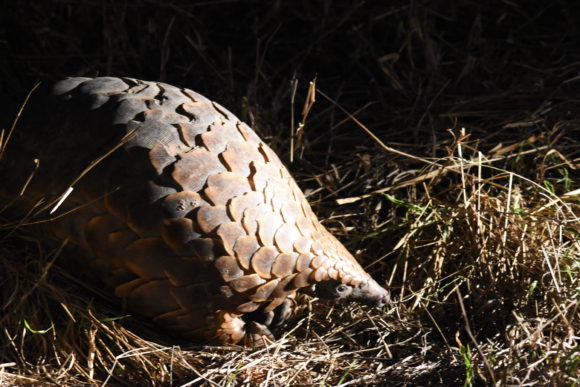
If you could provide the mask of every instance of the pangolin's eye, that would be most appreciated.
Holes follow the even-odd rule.
[[[340,294],[346,292],[348,288],[347,285],[341,284],[337,286],[336,291]]]

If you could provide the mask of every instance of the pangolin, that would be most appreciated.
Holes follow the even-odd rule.
[[[157,324],[191,338],[215,343],[257,345],[273,337],[270,331],[287,320],[295,306],[297,293],[306,292],[322,298],[356,301],[380,307],[388,303],[390,294],[371,278],[341,243],[318,221],[304,195],[278,157],[250,128],[222,106],[193,91],[158,82],[112,77],[84,78],[76,77],[59,81],[46,92],[37,92],[7,146],[8,150],[0,164],[3,197],[21,197],[12,207],[11,213],[27,214],[30,220],[51,219],[43,225],[57,238],[66,238],[89,253],[94,268],[133,312],[152,318]]]

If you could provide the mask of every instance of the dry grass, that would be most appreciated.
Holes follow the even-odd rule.
[[[524,7],[502,2],[484,7],[466,0],[442,9],[428,2],[394,3],[388,7],[359,2],[341,8],[328,0],[295,6],[281,2],[268,7],[231,0],[214,7],[200,2],[188,7],[178,2],[86,3],[75,8],[67,1],[56,2],[56,12],[36,4],[12,13],[27,12],[26,33],[21,39],[3,37],[12,50],[0,70],[13,76],[21,68],[24,75],[1,83],[22,101],[35,75],[108,74],[158,79],[198,89],[245,117],[287,162],[327,227],[354,251],[373,276],[389,286],[398,300],[383,311],[304,300],[304,312],[279,332],[280,339],[264,349],[195,346],[156,328],[146,320],[125,315],[115,300],[90,275],[73,270],[76,254],[49,245],[23,232],[5,233],[0,245],[0,384],[5,385],[402,385],[579,385],[578,349],[580,244],[578,173],[580,152],[580,104],[575,88],[580,67],[578,24],[570,17],[576,5],[563,1],[556,6]],[[95,22],[104,36],[95,57],[82,50],[97,37]],[[30,51],[17,52],[17,43],[40,31],[25,45]],[[310,32],[307,39],[294,33],[299,27]],[[316,75],[317,93],[307,84]],[[102,17],[96,22],[88,16],[95,13]],[[293,74],[299,70],[295,91]]]

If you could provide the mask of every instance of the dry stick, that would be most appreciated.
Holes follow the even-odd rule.
[[[1,159],[5,151],[7,145],[10,139],[23,112],[26,105],[27,105],[30,98],[32,94],[41,84],[40,82],[33,87],[27,95],[16,116],[8,133],[6,137],[0,144],[0,159]]]
[[[552,248],[555,255],[558,250],[557,246],[554,243],[555,238],[553,234],[553,231],[551,227],[545,227],[548,233],[550,238],[550,243]],[[562,281],[561,270],[560,266],[558,263],[559,261],[558,256],[555,256],[555,267],[557,275],[557,282],[563,285]],[[563,238],[562,232],[563,232],[561,223],[557,226],[558,232],[558,241],[561,245],[564,243],[562,238]],[[547,254],[544,246],[542,244],[542,250],[546,258],[549,259],[548,254]],[[556,283],[556,288],[558,289],[558,293],[560,293],[560,289]],[[553,279],[556,280],[556,278]]]
[[[547,265],[552,278],[553,282],[558,294],[561,294],[561,290],[558,279],[557,278],[551,263],[550,262],[550,258],[547,253],[544,246],[541,246],[541,250],[543,255],[545,259],[546,265]]]
[[[364,195],[340,199],[335,200],[338,205],[353,203],[360,200],[368,198],[374,195],[394,190],[415,184],[419,182],[427,180],[442,174],[447,171],[459,173],[457,165],[451,165],[443,166],[434,162],[414,156],[387,146],[364,125],[329,97],[321,91],[317,91],[334,104],[352,119],[376,141],[386,150],[416,160],[438,167],[439,169],[390,187],[383,188]],[[518,175],[519,178],[535,186],[553,198],[550,204],[554,202],[559,202],[577,219],[574,212],[567,203],[561,198],[577,196],[580,190],[576,190],[568,193],[561,197],[556,196],[544,187],[537,183],[523,176]],[[548,146],[542,146],[526,151],[520,152],[506,156],[489,159],[482,163],[481,159],[477,160],[478,169],[484,164],[490,164],[498,161],[505,160],[524,155],[538,152],[548,148]],[[513,178],[511,171],[509,176]],[[541,207],[540,210],[547,206]],[[471,168],[471,165],[466,166]]]
[[[102,387],[106,386],[109,380],[114,376],[113,372],[118,364],[120,364],[120,360],[127,358],[135,357],[136,358],[140,358],[144,355],[150,354],[158,352],[164,352],[171,349],[173,347],[164,347],[152,349],[145,347],[138,347],[127,351],[116,356],[113,364],[109,371],[107,370],[108,375],[104,382],[102,383]]]
[[[438,171],[432,171],[426,174],[397,185],[373,191],[371,193],[355,197],[346,198],[337,200],[337,204],[341,205],[355,202],[372,196],[378,194],[415,184],[418,182],[429,179],[447,171],[459,173],[460,166],[454,165],[443,166],[437,163],[396,149],[388,146],[381,141],[377,136],[360,121],[321,90],[317,89],[316,91],[339,109],[355,122],[385,150],[401,156],[433,166],[440,168]],[[484,162],[478,161],[478,165],[485,164],[490,164],[494,162],[504,160],[515,157],[519,157],[526,154],[535,153],[541,150],[547,149],[547,145],[530,150],[521,152],[514,155],[510,155],[503,157],[497,157]],[[471,168],[471,165],[466,166]]]
[[[293,163],[294,159],[295,133],[296,131],[294,126],[295,124],[295,100],[297,89],[298,81],[294,76],[291,82],[291,94],[290,105],[291,109],[290,126],[290,163]]]
[[[171,348],[170,355],[169,375],[169,385],[172,386],[173,386],[173,377],[174,371],[173,372],[174,363],[174,359],[175,351],[176,347],[179,351],[179,348],[173,345]]]
[[[335,101],[319,89],[316,90],[316,91],[338,108],[357,124],[368,134],[384,149],[388,151],[411,159],[432,165],[437,164],[410,154],[406,153],[390,147],[385,144],[371,131],[355,117]]]
[[[460,133],[461,137],[457,142],[457,149],[459,157],[461,182],[462,184],[462,188],[461,192],[463,197],[465,209],[467,210],[468,206],[467,194],[466,190],[465,167],[463,156],[463,149],[461,141],[465,136],[465,128],[461,128],[461,132]]]
[[[505,209],[505,219],[503,228],[504,228],[502,235],[502,246],[505,250],[506,246],[509,220],[510,216],[511,201],[512,197],[513,181],[513,173],[510,172],[509,175],[508,190],[507,201]]]
[[[576,304],[576,301],[574,301],[563,310],[558,306],[558,302],[553,298],[551,298],[553,304],[562,321],[571,329],[572,327],[572,321],[569,320],[566,316],[564,312],[566,312],[568,308],[569,309],[572,304]],[[572,314],[571,318],[573,319],[575,315],[576,314]]]
[[[63,302],[59,302],[60,306],[65,310],[65,312],[72,321],[73,323],[77,323],[77,321],[74,317],[74,316],[69,309]]]
[[[9,237],[21,227],[27,225],[26,219],[30,217],[34,211],[38,206],[42,205],[44,199],[42,197],[38,202],[34,203],[31,209],[29,209],[27,213],[15,224],[9,224],[8,226],[0,225],[0,230],[9,227],[12,229],[5,235],[0,237],[0,241],[7,239]],[[7,208],[15,202],[12,201],[0,211],[1,212]]]
[[[291,385],[291,384],[294,380],[306,367],[311,361],[311,360],[309,357],[307,360],[302,363],[294,373],[286,382],[287,385]]]
[[[467,188],[466,173],[465,172],[468,167],[466,167],[463,152],[464,145],[462,142],[467,136],[466,132],[464,127],[462,127],[460,132],[460,136],[457,142],[457,149],[459,157],[460,168],[462,189],[461,191],[463,198],[465,211],[468,211],[469,207],[473,208],[472,204],[471,199],[468,200],[467,192]],[[481,166],[481,159],[478,159],[478,164],[477,162],[479,176],[480,178]],[[471,222],[467,222],[467,226],[473,233]],[[480,214],[478,213],[479,209],[477,209],[478,227],[480,222]],[[477,150],[470,147],[466,147],[474,152]],[[476,189],[475,185],[471,185],[472,189]],[[475,234],[480,231],[479,227]],[[473,180],[473,175],[469,174],[472,178]],[[479,193],[478,195],[478,201],[479,199]],[[480,182],[478,187],[480,187]]]
[[[413,159],[418,159],[421,161],[438,167],[439,169],[435,170],[392,186],[373,191],[368,194],[352,197],[340,199],[336,201],[339,205],[351,203],[390,191],[392,191],[409,186],[414,185],[419,182],[425,181],[444,174],[445,172],[450,171],[455,173],[459,173],[459,167],[456,165],[450,165],[444,166],[437,163],[426,160],[413,157]],[[510,155],[504,157],[486,160],[483,162],[479,160],[477,162],[480,166],[483,164],[490,164],[496,161],[506,160],[512,158],[532,153],[536,153],[539,151],[547,148],[547,145],[534,149]],[[466,166],[466,168],[472,167],[471,163]],[[541,189],[547,191],[545,188],[540,186]],[[523,178],[523,177],[518,175],[518,177]]]
[[[210,380],[209,377],[219,373],[219,370],[210,370],[210,371],[203,374],[199,373],[201,372],[193,368],[193,372],[197,375],[198,375],[198,378],[186,383],[179,387],[187,387],[192,386],[194,385],[201,380],[203,380],[208,383],[214,386],[219,387],[222,385]]]
[[[20,298],[18,302],[12,309],[13,312],[16,311],[37,288],[46,278],[55,261],[59,257],[63,250],[66,245],[68,244],[69,238],[67,238],[61,243],[59,247],[54,254],[53,258],[44,266],[41,274],[39,278],[34,283],[31,288],[26,291]],[[0,320],[0,326],[10,316],[7,312]],[[4,310],[10,303],[6,303],[8,304],[2,305]]]
[[[492,368],[487,358],[480,347],[471,330],[465,307],[462,298],[462,296],[459,290],[459,287],[456,287],[456,291],[459,303],[465,323],[465,329],[476,348],[483,360],[492,380],[494,385],[496,384],[495,376]]]
[[[376,103],[374,102],[367,102],[366,104],[356,110],[352,113],[350,113],[354,116],[357,116],[360,112],[364,111],[369,107]],[[350,117],[346,117],[340,121],[332,126],[330,130],[333,130],[339,127],[352,119]]]
[[[539,324],[535,329],[535,331],[542,331],[556,320],[563,317],[563,314],[567,312],[570,308],[578,306],[578,301],[574,300],[569,304],[562,310],[558,306],[556,315],[548,320]],[[532,340],[533,332],[530,332],[526,329],[524,329],[525,333],[528,336],[522,340],[518,343],[515,343],[515,347],[518,348],[524,347],[526,345]],[[524,319],[517,315],[516,311],[512,311],[512,313],[521,326],[521,322]],[[552,302],[555,303],[555,302],[552,298]],[[572,314],[576,316],[576,313]]]
[[[477,164],[478,168],[477,177],[477,191],[476,189],[477,197],[477,205],[476,212],[478,228],[478,231],[480,238],[483,234],[483,222],[482,224],[480,209],[481,211],[481,199],[482,181],[483,183],[482,176],[482,157],[483,157],[482,153],[478,151],[478,160]]]
[[[4,225],[0,225],[0,229],[12,227],[13,229],[17,229],[24,226],[29,226],[52,222],[91,205],[112,194],[116,192],[121,188],[117,187],[111,191],[84,203],[70,209],[64,212],[46,219],[37,220],[31,221],[25,221],[32,216],[33,210],[42,204],[43,199],[40,199],[27,214],[20,219],[17,224],[11,223]],[[5,239],[6,237],[0,239],[1,240]]]
[[[20,190],[19,195],[14,197],[7,202],[1,209],[0,207],[0,213],[4,212],[6,210],[16,203],[18,201],[19,197],[23,196],[30,183],[38,170],[40,165],[40,160],[38,159],[34,159],[34,161],[33,161],[35,165],[34,169],[30,174]],[[35,206],[37,206],[41,204],[39,201]]]
[[[441,337],[444,341],[446,346],[447,346],[450,351],[450,353],[454,359],[455,360],[457,360],[456,357],[455,353],[451,350],[451,346],[448,341],[439,325],[433,315],[430,313],[428,308],[424,303],[420,302],[421,306],[425,309],[423,309],[431,320]]]
[[[34,165],[34,169],[30,174],[19,193],[19,196],[23,196],[30,183],[38,170],[40,166],[40,161],[39,159],[35,159],[33,160],[35,167]]]
[[[94,381],[95,363],[95,358],[97,350],[95,342],[96,335],[97,333],[97,329],[91,329],[89,333],[88,344],[88,352],[87,359],[88,377],[90,381]]]
[[[56,204],[49,213],[51,215],[57,210],[73,191],[73,187],[71,186],[70,185],[66,192],[65,193],[61,195],[61,196],[57,203]]]
[[[50,213],[52,214],[60,205],[72,191],[74,185],[96,166],[106,158],[114,152],[121,147],[133,137],[135,133],[139,128],[139,126],[125,135],[116,145],[94,160],[73,180],[65,192],[55,199],[47,204],[36,212],[33,216],[38,216],[39,214],[45,211],[50,207],[54,205],[55,206]]]
[[[301,113],[302,117],[301,121],[296,131],[297,145],[301,142],[301,140],[308,116],[316,100],[316,82],[317,80],[315,76],[314,80],[309,82],[309,87],[305,102]],[[302,157],[302,153],[305,149],[303,147],[300,155],[300,159]]]

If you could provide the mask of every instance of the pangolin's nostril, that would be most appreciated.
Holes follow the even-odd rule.
[[[390,300],[390,297],[388,293],[387,293],[378,299],[377,305],[378,307],[382,307],[388,304]]]

